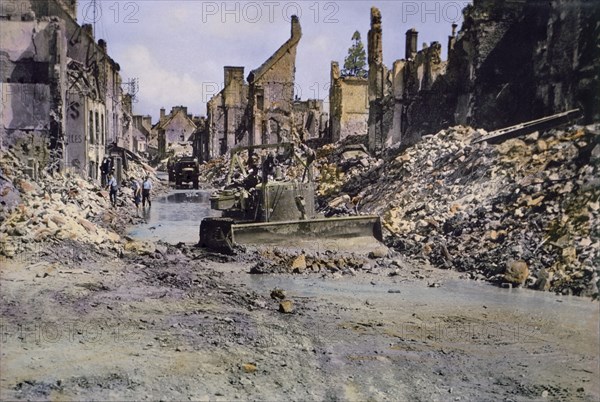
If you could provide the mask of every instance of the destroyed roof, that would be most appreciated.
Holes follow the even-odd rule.
[[[168,117],[161,121],[160,120],[153,126],[152,127],[153,130],[160,129],[164,129],[179,113],[183,114],[184,118],[188,120],[195,127],[197,127],[197,125],[194,121],[194,120],[189,117],[183,110],[177,110],[176,112],[169,115]]]
[[[291,19],[292,23],[292,28],[291,37],[268,59],[259,67],[250,72],[247,78],[249,84],[258,80],[268,71],[293,47],[297,45],[300,40],[302,35],[301,28],[298,17],[294,15]]]

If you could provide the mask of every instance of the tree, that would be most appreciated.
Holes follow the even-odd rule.
[[[352,38],[354,42],[348,50],[348,54],[344,61],[344,67],[342,71],[342,76],[350,76],[363,78],[367,78],[367,72],[364,68],[366,64],[366,55],[359,31],[355,31]]]

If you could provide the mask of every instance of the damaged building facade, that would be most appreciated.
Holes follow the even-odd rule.
[[[456,33],[457,25],[452,25],[448,43],[448,61],[442,61],[442,47],[437,41],[418,49],[418,32],[410,28],[406,33],[405,59],[397,60],[389,70],[383,63],[381,14],[377,8],[371,8],[371,27],[368,40],[369,90],[368,144],[371,151],[379,152],[395,144],[411,144],[419,141],[422,135],[436,132],[445,127],[461,124],[481,127],[491,130],[580,107],[587,123],[600,120],[599,55],[596,48],[597,30],[596,23],[600,17],[600,8],[587,1],[541,3],[536,1],[476,0],[464,9],[464,21],[460,32]],[[345,104],[347,99],[339,99],[334,96],[331,100],[332,105]],[[332,73],[332,88],[337,84]]]
[[[158,140],[158,153],[161,158],[165,157],[169,154],[192,154],[195,138],[199,128],[204,126],[199,116],[194,116],[188,113],[188,108],[185,106],[173,106],[169,114],[166,114],[166,109],[161,107],[159,120],[152,128],[153,134]]]
[[[341,140],[349,136],[366,134],[368,130],[369,102],[369,82],[367,78],[349,76],[345,78],[341,76],[338,62],[332,62],[330,74],[330,89],[329,93],[330,109],[329,113],[330,117],[329,129],[330,131],[330,140],[334,142]]]
[[[422,50],[418,50],[418,33],[413,27],[405,32],[405,58],[394,62],[392,69],[388,69],[383,62],[383,50],[382,41],[383,33],[381,12],[374,6],[371,10],[371,26],[368,36],[368,63],[369,67],[368,84],[368,100],[369,106],[368,129],[368,139],[369,149],[373,151],[379,151],[401,142],[407,143],[406,134],[411,123],[409,109],[415,97],[419,94],[428,93],[434,83],[445,71],[447,63],[441,59],[441,45],[437,42],[433,42],[428,45],[423,44]],[[427,132],[427,122],[423,122],[421,128]]]
[[[233,147],[238,146],[266,144],[290,141],[304,141],[326,135],[328,120],[323,110],[323,102],[319,100],[300,101],[294,98],[295,66],[297,47],[302,36],[300,22],[296,16],[291,17],[291,36],[278,50],[257,69],[252,70],[244,81],[244,67],[236,66],[224,66],[224,88],[208,101],[206,127],[196,138],[195,152],[199,159],[205,161],[224,154]]]
[[[98,179],[99,167],[108,145],[113,144],[131,150],[133,145],[132,130],[131,103],[123,93],[119,66],[108,54],[106,42],[101,39],[96,43],[91,25],[77,25],[77,2],[72,0],[6,2],[1,9],[2,31],[0,50],[2,93],[3,101],[1,135],[3,148],[11,146],[24,161],[40,167],[57,170],[68,169],[89,178]]]

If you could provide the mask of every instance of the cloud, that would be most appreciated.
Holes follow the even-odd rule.
[[[144,45],[136,44],[126,48],[122,62],[126,72],[134,72],[128,76],[135,76],[139,79],[140,89],[137,95],[138,103],[134,107],[134,113],[149,113],[154,116],[158,114],[158,110],[163,106],[168,109],[172,106],[181,104],[188,106],[191,112],[197,114],[201,113],[202,97],[203,83],[188,73],[181,74],[164,66],[156,59],[148,48]]]

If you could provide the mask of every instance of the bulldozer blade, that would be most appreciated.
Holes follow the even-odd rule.
[[[330,250],[335,251],[348,251],[367,252],[382,246],[382,230],[380,218],[376,216],[353,216],[344,217],[262,223],[235,224],[231,225],[231,239],[234,244],[284,246],[313,249],[320,251]]]

